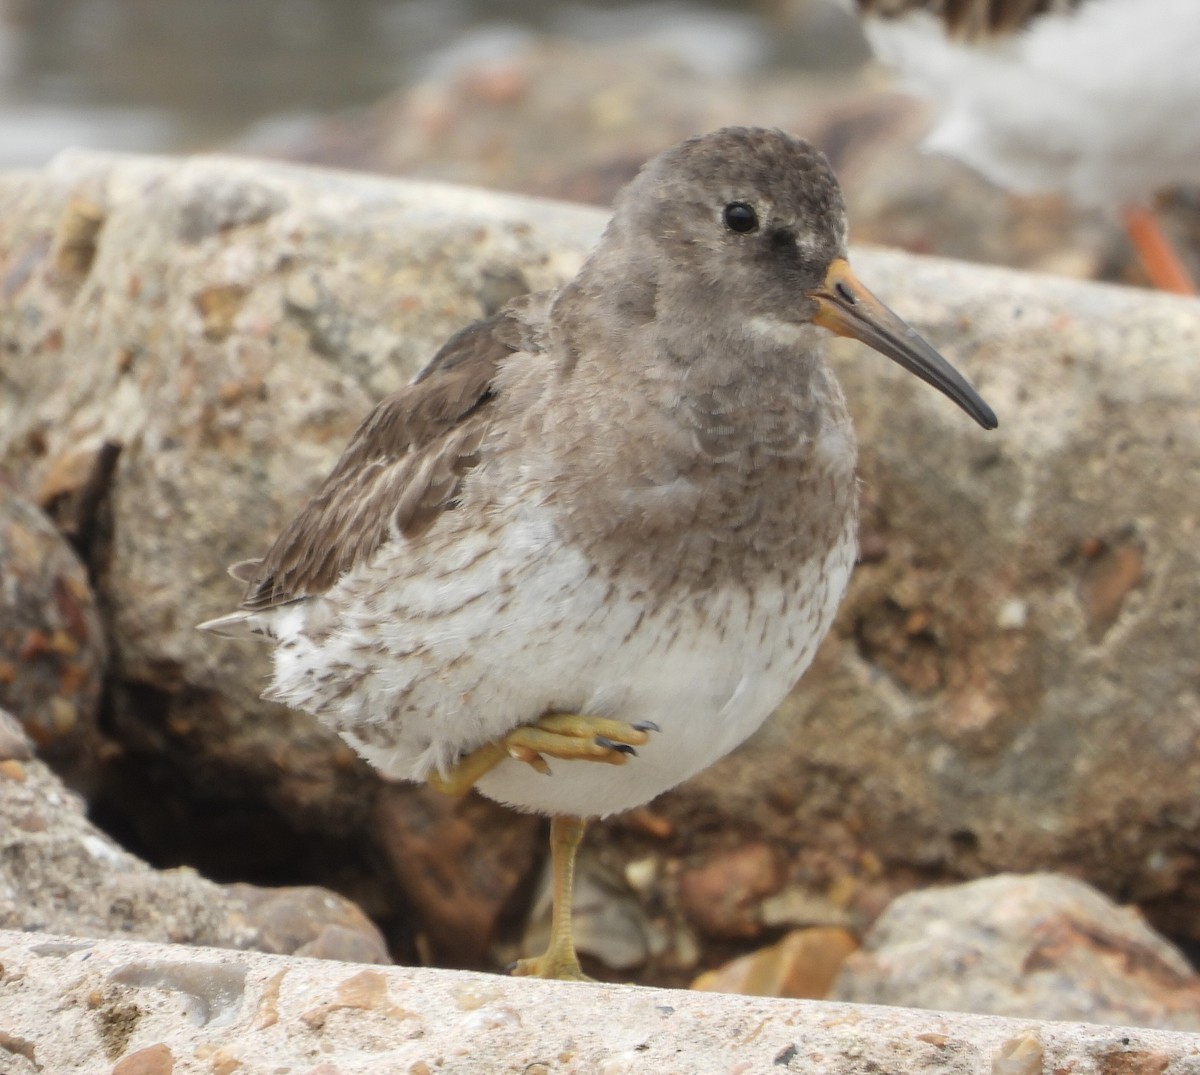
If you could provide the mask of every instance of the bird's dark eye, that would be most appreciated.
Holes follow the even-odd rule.
[[[725,224],[730,230],[740,233],[748,233],[756,230],[759,224],[757,215],[752,206],[743,202],[733,202],[725,206],[723,217]]]

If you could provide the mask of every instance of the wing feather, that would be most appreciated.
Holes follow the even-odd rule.
[[[478,463],[480,448],[491,419],[495,374],[504,358],[523,346],[527,332],[514,303],[503,312],[462,330],[448,341],[414,382],[381,401],[361,423],[328,478],[283,530],[263,559],[243,561],[230,569],[248,587],[240,609],[255,613],[324,592],[344,573],[394,537],[416,538],[456,505],[463,476]]]

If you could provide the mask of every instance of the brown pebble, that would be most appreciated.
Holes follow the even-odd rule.
[[[39,833],[48,831],[49,825],[47,819],[35,810],[30,810],[13,820],[14,827],[22,831],[30,833]]]
[[[40,629],[34,628],[28,630],[17,652],[18,658],[23,661],[28,661],[52,652],[50,641],[49,637]]]
[[[387,980],[382,973],[367,970],[354,975],[342,981],[339,985],[334,999],[301,1015],[302,1022],[315,1029],[321,1028],[331,1013],[344,1009],[354,1009],[379,1012],[393,1018],[416,1018],[415,1014],[393,1003],[388,992]]]
[[[815,927],[792,931],[778,943],[737,958],[698,977],[691,986],[697,990],[800,999],[822,999],[826,997],[846,958],[858,948],[857,942],[849,932],[839,927]]]
[[[273,1026],[278,1020],[278,1004],[280,988],[287,973],[287,968],[278,971],[266,984],[261,995],[255,1017],[254,1029],[259,1030]]]
[[[55,268],[65,276],[84,276],[89,272],[96,253],[98,236],[105,220],[104,208],[79,193],[72,197],[59,221],[55,237]]]
[[[783,879],[775,850],[765,843],[757,842],[715,854],[702,864],[682,870],[678,880],[678,897],[681,910],[691,922],[710,936],[732,939],[754,937],[760,932],[759,907],[762,899],[778,891]]]
[[[1043,1070],[1044,1049],[1036,1032],[1030,1030],[1003,1043],[999,1048],[993,1061],[992,1069],[993,1075],[1039,1075]]]
[[[0,760],[0,777],[19,783],[23,783],[27,780],[27,775],[25,767],[20,761],[14,759]]]
[[[1098,1071],[1101,1075],[1162,1075],[1170,1065],[1171,1057],[1160,1051],[1151,1051],[1121,1048],[1113,1050],[1101,1056]]]
[[[219,1048],[212,1057],[212,1068],[215,1075],[230,1075],[244,1066],[243,1062],[231,1054],[224,1048]]]
[[[21,1055],[27,1059],[36,1066],[35,1049],[35,1043],[0,1030],[0,1048],[13,1055]]]
[[[193,302],[203,319],[206,336],[211,340],[222,340],[231,333],[235,319],[246,298],[246,289],[238,284],[214,285],[194,295]]]
[[[919,608],[913,610],[907,615],[904,626],[904,633],[911,637],[926,632],[929,628],[931,621],[931,614],[927,608]]]
[[[128,1055],[119,1061],[112,1070],[111,1075],[171,1075],[174,1069],[174,1058],[172,1052],[165,1044],[160,1043],[146,1047]]]
[[[502,65],[475,71],[465,80],[464,89],[482,103],[496,107],[510,107],[516,105],[527,92],[529,84],[528,74],[514,67]]]
[[[1082,573],[1079,587],[1081,600],[1092,640],[1097,642],[1116,621],[1126,598],[1142,579],[1144,552],[1134,541],[1106,549],[1089,560]]]
[[[655,839],[662,840],[670,839],[674,832],[674,824],[670,819],[654,812],[646,807],[640,807],[626,813],[623,818],[624,823],[629,827]]]
[[[263,398],[265,391],[265,384],[261,377],[252,377],[241,380],[224,382],[218,390],[218,398],[222,405],[231,406],[246,398]]]

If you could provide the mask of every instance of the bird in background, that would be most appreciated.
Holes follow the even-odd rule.
[[[849,0],[856,8],[875,54],[935,107],[936,119],[925,145],[964,161],[990,180],[1019,194],[1062,192],[1078,205],[1119,212],[1149,279],[1162,290],[1195,295],[1196,283],[1164,235],[1152,206],[1156,194],[1168,186],[1200,183],[1200,5],[1195,0]]]
[[[684,142],[649,162],[619,197],[609,226],[575,278],[557,291],[526,296],[453,336],[412,383],[382,401],[363,421],[333,471],[263,555],[231,569],[247,587],[239,610],[202,625],[219,633],[259,635],[273,643],[274,671],[267,697],[314,714],[389,778],[430,783],[453,794],[472,789],[515,808],[552,817],[552,936],[546,953],[517,963],[516,974],[583,979],[570,920],[574,855],[587,819],[637,807],[721,758],[756,730],[796,683],[831,624],[857,554],[856,444],[843,396],[823,353],[830,333],[859,339],[942,392],[987,430],[997,425],[993,411],[950,364],[858,281],[847,262],[847,222],[839,186],[823,155],[806,142],[776,130],[729,128]]]

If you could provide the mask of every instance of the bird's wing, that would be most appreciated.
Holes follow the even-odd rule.
[[[489,424],[494,398],[493,381],[502,359],[525,345],[526,327],[516,302],[492,318],[475,323],[451,337],[413,383],[385,398],[364,418],[329,477],[280,534],[263,559],[235,564],[230,571],[248,586],[240,608],[245,612],[258,612],[324,592],[347,570],[364,560],[390,538],[418,536],[456,504],[463,476],[479,462],[479,449]]]
[[[971,42],[984,37],[1005,35],[1023,29],[1033,20],[1043,15],[1068,11],[1078,6],[1084,0],[853,0],[860,15],[887,19],[904,16],[913,11],[926,11],[939,20],[950,36]]]

